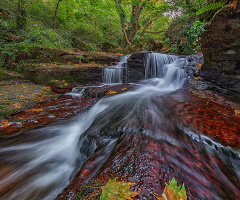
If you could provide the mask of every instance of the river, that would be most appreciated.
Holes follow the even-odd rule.
[[[202,134],[194,124],[188,113],[194,107],[189,104],[197,103],[185,94],[183,88],[190,76],[187,69],[188,63],[186,59],[175,56],[152,54],[148,58],[146,64],[145,79],[138,84],[135,89],[124,93],[101,99],[87,111],[77,116],[48,126],[27,131],[22,135],[0,140],[0,200],[37,200],[42,199],[46,200],[55,199],[73,199],[78,191],[78,184],[83,185],[92,179],[107,180],[116,176],[121,180],[135,182],[134,189],[141,188],[141,193],[137,199],[155,199],[154,193],[162,194],[165,183],[175,177],[179,184],[185,183],[188,199],[198,199],[235,200],[240,198],[240,152],[238,148],[230,146],[215,140],[208,135]],[[121,66],[117,65],[117,79],[114,74],[112,66],[104,80],[107,85],[116,82],[121,82],[124,78],[121,71]],[[190,121],[187,125],[183,122],[188,116]],[[83,176],[83,169],[88,169],[87,175]],[[85,177],[80,181],[76,181],[77,177]],[[64,188],[70,184],[74,189]],[[239,129],[239,121],[234,125]],[[125,63],[127,59],[123,59],[121,63]]]

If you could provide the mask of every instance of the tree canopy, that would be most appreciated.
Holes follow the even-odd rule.
[[[5,48],[10,45],[41,45],[54,48],[63,48],[68,49],[75,48],[88,51],[100,51],[102,50],[120,52],[128,52],[142,50],[153,50],[153,43],[169,44],[166,41],[166,32],[170,30],[172,32],[177,27],[187,23],[190,18],[195,18],[195,12],[203,7],[207,0],[179,0],[175,1],[171,0],[10,0],[2,0],[0,3],[0,28],[1,44],[0,48]]]

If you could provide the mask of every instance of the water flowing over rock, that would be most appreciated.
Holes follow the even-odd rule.
[[[166,65],[172,63],[178,59],[178,57],[174,55],[163,54],[157,53],[148,53],[146,60],[145,67],[145,78],[161,78],[165,76],[167,70]]]
[[[121,82],[128,83],[135,82],[149,78],[163,78],[166,73],[167,69],[166,65],[170,64],[174,62],[181,68],[185,68],[186,71],[188,71],[188,74],[193,74],[196,69],[195,66],[198,64],[203,64],[203,55],[200,53],[195,55],[185,56],[170,55],[168,54],[156,52],[136,52],[130,56],[126,56],[121,59],[127,59],[117,65],[104,68],[103,82],[106,83],[123,83]]]
[[[161,194],[166,182],[175,177],[179,185],[184,183],[189,200],[200,199],[204,200],[215,199],[237,199],[239,192],[239,174],[240,154],[238,149],[230,147],[229,140],[233,141],[235,147],[240,145],[239,138],[232,136],[238,134],[240,129],[240,124],[237,117],[232,113],[225,112],[221,114],[215,104],[207,101],[203,98],[191,97],[182,88],[188,76],[188,67],[192,65],[190,57],[179,57],[148,52],[143,64],[143,79],[134,90],[117,95],[101,99],[87,111],[73,118],[48,126],[26,132],[20,137],[12,137],[0,141],[0,191],[3,199],[13,200],[18,199],[28,200],[37,199],[50,200],[55,198],[61,200],[66,199],[70,200],[81,198],[81,190],[91,180],[103,186],[109,179],[116,177],[127,182],[132,182],[136,183],[130,190],[142,189],[138,199],[154,199],[156,194]],[[80,96],[90,88],[79,87],[71,90]],[[232,122],[229,130],[221,126],[226,122]],[[202,116],[208,119],[210,126],[200,120]],[[223,138],[231,131],[231,137]],[[206,136],[207,131],[211,132],[210,136]],[[147,54],[137,54],[142,56]],[[145,69],[147,74],[145,79]],[[86,98],[82,97],[82,102]],[[217,119],[218,123],[214,124]],[[52,109],[50,105],[48,109]],[[209,111],[213,106],[213,110]]]
[[[131,56],[129,55],[125,55],[120,57],[120,61],[117,65],[111,66],[107,66],[109,67],[104,68],[103,73],[103,83],[108,84],[115,83],[119,83],[126,82],[126,77],[124,77],[124,73],[126,76],[127,72],[127,59]]]

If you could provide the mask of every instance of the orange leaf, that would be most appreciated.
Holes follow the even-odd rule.
[[[28,112],[40,112],[44,110],[41,108],[37,109],[36,107],[35,109],[33,108],[27,111]]]
[[[234,1],[230,4],[226,6],[236,9],[238,2],[238,0],[233,0]]]
[[[6,128],[8,126],[9,122],[8,120],[5,120],[1,122],[1,124],[2,128]]]
[[[203,65],[201,64],[197,64],[196,67],[199,68]]]
[[[235,110],[235,113],[236,115],[240,115],[240,110]]]
[[[194,78],[196,80],[200,80],[202,78],[199,76]]]
[[[111,90],[107,93],[107,95],[110,94],[116,94],[118,92]]]
[[[20,103],[13,103],[10,105],[14,108],[21,108],[22,107]]]
[[[167,183],[166,185],[163,192],[161,196],[157,194],[155,194],[157,199],[158,200],[187,200],[187,197],[185,187],[183,183],[181,190],[179,185],[178,187],[177,185],[177,183],[174,177],[169,183],[169,186]]]

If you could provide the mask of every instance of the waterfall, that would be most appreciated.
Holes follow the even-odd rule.
[[[195,194],[197,199],[236,199],[239,193],[240,155],[239,150],[223,146],[205,136],[201,136],[198,131],[190,130],[181,123],[181,118],[177,114],[186,112],[185,103],[183,108],[176,106],[178,102],[182,104],[189,101],[180,91],[174,93],[172,92],[182,87],[187,77],[186,69],[188,64],[185,58],[180,58],[176,56],[157,53],[148,53],[146,61],[146,80],[134,90],[102,99],[86,112],[75,117],[49,126],[28,131],[21,135],[0,140],[0,199],[14,200],[18,199],[25,200],[52,200],[72,181],[73,177],[80,168],[91,156],[95,155],[96,159],[88,164],[94,167],[83,171],[86,175],[90,169],[88,178],[94,177],[99,173],[106,173],[102,171],[109,157],[112,169],[119,174],[129,174],[129,178],[144,184],[141,188],[142,192],[140,199],[154,199],[149,194],[166,182],[169,176],[175,176],[186,183],[188,194]],[[104,72],[104,83],[112,83],[123,81],[123,72],[128,56],[123,56],[118,65],[106,68]],[[84,87],[75,88],[72,92],[82,95]],[[115,155],[117,150],[129,153]],[[68,199],[67,194],[60,199]],[[148,198],[142,198],[146,193]],[[204,113],[206,118],[211,117]],[[80,177],[78,182],[85,178]],[[69,190],[73,195],[75,191]],[[138,172],[143,175],[138,176]],[[159,184],[151,184],[157,182]]]
[[[111,66],[107,66],[109,67],[104,68],[103,75],[103,83],[107,84],[118,83],[122,83],[123,81],[123,74],[125,69],[126,71],[127,65],[127,59],[131,56],[129,55],[125,55],[120,57],[120,61],[117,65]]]
[[[158,91],[172,91],[181,88],[185,81],[187,77],[186,69],[187,67],[187,62],[185,58],[179,58],[178,56],[159,53],[155,53],[151,52],[153,53],[148,53],[145,64],[145,77],[146,81],[151,83]]]
[[[171,55],[159,53],[149,53],[147,56],[145,66],[145,78],[155,78],[155,77],[159,78],[163,78],[166,73],[167,69],[166,64],[168,64],[172,63],[178,59],[179,58],[175,55]]]

